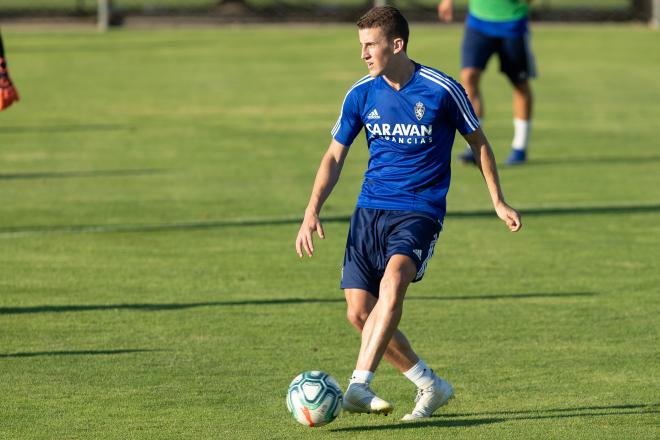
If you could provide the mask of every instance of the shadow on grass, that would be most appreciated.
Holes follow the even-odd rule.
[[[135,310],[152,312],[158,311],[181,310],[202,307],[242,306],[263,305],[282,305],[316,303],[345,303],[343,296],[337,298],[289,298],[207,302],[185,303],[148,303],[93,305],[49,305],[18,307],[0,307],[0,315],[43,313],[57,313],[114,310]],[[577,297],[587,297],[597,295],[591,292],[565,292],[561,293],[528,293],[518,294],[447,296],[420,297],[410,296],[405,301],[469,301],[519,299],[548,298]]]
[[[660,155],[656,155],[654,156],[639,156],[605,157],[568,157],[564,158],[534,159],[530,160],[525,166],[538,166],[555,165],[559,164],[563,165],[570,164],[599,164],[603,163],[608,164],[645,164],[651,162],[656,162],[660,161]],[[506,167],[508,169],[515,167]],[[521,167],[516,167],[517,169],[521,169]]]
[[[586,417],[594,417],[654,414],[660,413],[659,403],[627,404],[605,406],[594,406],[563,408],[556,408],[532,410],[508,410],[488,412],[468,413],[446,413],[416,422],[403,422],[392,424],[339,428],[331,430],[338,432],[410,429],[428,427],[448,428],[453,427],[466,427],[520,420],[532,420],[555,419]],[[476,416],[495,416],[493,417],[472,419],[467,417],[474,417]]]
[[[101,355],[113,355],[161,351],[163,350],[145,349],[119,349],[117,350],[90,350],[68,351],[31,352],[22,352],[6,354],[0,354],[0,358],[21,358],[47,356],[78,356]]]
[[[445,419],[433,418],[415,422],[401,422],[382,425],[376,425],[349,427],[332,429],[329,431],[336,432],[373,431],[378,430],[396,430],[420,428],[433,427],[441,428],[462,427],[469,427],[503,422],[507,419],[495,418],[473,419]]]
[[[91,233],[115,233],[177,231],[213,229],[228,227],[249,227],[287,225],[298,225],[302,219],[297,217],[283,218],[205,221],[156,224],[72,225],[51,226],[45,225],[23,226],[0,228],[0,235],[14,236],[19,235]],[[520,209],[523,217],[536,216],[591,215],[619,215],[643,213],[660,213],[660,204],[649,204],[647,205],[553,207]],[[493,210],[460,211],[451,211],[447,214],[447,218],[497,218]],[[350,215],[338,215],[322,217],[323,223],[347,223],[350,219]]]
[[[604,410],[639,409],[647,408],[651,409],[656,408],[660,409],[660,403],[643,403],[639,404],[625,404],[602,406],[567,407],[563,408],[538,409],[522,410],[509,410],[471,413],[443,413],[442,416],[447,417],[466,417],[487,416],[491,416],[495,415],[504,416],[520,414],[550,413],[557,412],[586,411]]]
[[[133,130],[133,127],[128,126],[121,124],[96,123],[92,124],[64,124],[40,126],[11,126],[2,128],[2,133],[63,133],[86,132],[112,131],[125,130]]]
[[[38,179],[69,178],[109,177],[126,176],[152,175],[166,172],[168,170],[160,169],[130,169],[126,170],[104,170],[82,171],[43,172],[24,173],[4,174],[0,174],[0,180]]]
[[[131,41],[131,45],[125,44],[120,45],[113,43],[101,43],[94,41],[84,42],[68,45],[63,43],[55,45],[48,45],[41,47],[33,45],[20,47],[20,53],[34,53],[32,54],[45,53],[49,54],[58,53],[92,53],[96,55],[103,53],[120,53],[137,52],[143,55],[146,51],[163,50],[170,52],[177,50],[182,50],[193,49],[198,50],[202,45],[206,47],[218,45],[218,41],[211,39],[186,39],[183,36],[181,40],[167,40],[157,41],[153,40],[145,41]],[[186,10],[201,13],[208,14],[208,7],[198,8],[191,7]],[[85,9],[93,14],[95,10],[96,6],[94,8]],[[95,4],[92,2],[86,2],[78,0],[78,3],[90,3]],[[12,44],[12,50],[16,50]]]
[[[523,216],[551,216],[574,215],[615,215],[660,212],[660,204],[650,204],[648,205],[633,205],[611,206],[591,206],[561,207],[529,208],[519,209]],[[477,217],[490,217],[496,214],[491,210],[481,210],[479,211],[460,211],[448,213],[448,217],[466,218]]]

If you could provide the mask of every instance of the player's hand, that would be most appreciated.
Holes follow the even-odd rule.
[[[438,5],[438,16],[439,20],[449,23],[453,21],[453,5],[451,0],[442,0]]]
[[[496,212],[499,218],[505,222],[510,230],[510,231],[515,232],[519,231],[521,229],[522,225],[520,213],[510,206],[504,202],[502,202],[495,206]]]
[[[296,251],[299,257],[303,257],[303,249],[310,258],[313,254],[314,249],[313,246],[313,234],[315,230],[320,238],[324,239],[325,237],[322,225],[318,213],[311,211],[306,211],[305,215],[296,239]]]
[[[10,78],[7,70],[4,66],[5,64],[4,59],[0,58],[0,111],[5,109],[9,107],[12,103],[19,100],[19,95]]]

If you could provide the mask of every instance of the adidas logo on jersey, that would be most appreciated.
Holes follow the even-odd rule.
[[[371,120],[376,119],[380,119],[380,117],[376,109],[375,108],[368,114],[367,119]]]

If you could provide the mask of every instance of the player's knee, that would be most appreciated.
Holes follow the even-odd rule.
[[[478,88],[480,73],[477,69],[465,69],[461,71],[461,81],[465,88],[469,90],[475,90]]]
[[[360,331],[362,330],[367,319],[369,314],[366,310],[359,308],[348,308],[347,313],[347,319],[354,327]]]
[[[386,273],[381,280],[379,296],[379,301],[382,301],[389,309],[393,310],[402,306],[403,298],[408,285],[406,278],[403,273],[396,271],[397,272]]]
[[[531,88],[528,81],[522,81],[524,82],[513,83],[513,86],[516,91],[522,95],[527,96],[531,96]]]

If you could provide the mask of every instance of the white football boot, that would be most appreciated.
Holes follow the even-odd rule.
[[[387,415],[393,411],[393,405],[389,402],[377,397],[367,384],[361,383],[351,383],[347,389],[343,397],[343,409],[352,413],[364,413],[383,414]]]
[[[401,420],[408,421],[430,417],[437,409],[447,404],[454,395],[453,387],[450,383],[436,376],[432,385],[424,389],[418,389],[416,398],[415,399],[416,405],[411,414],[406,414]]]

